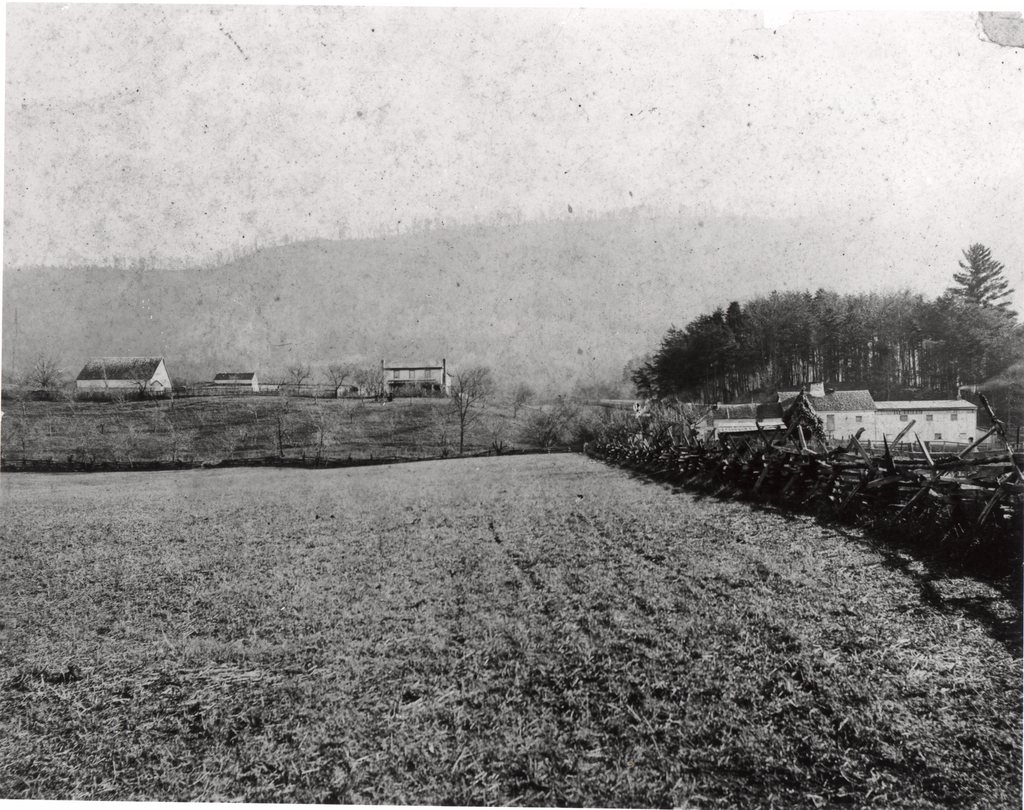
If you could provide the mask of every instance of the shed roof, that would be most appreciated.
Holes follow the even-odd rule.
[[[726,420],[748,419],[752,420],[757,419],[764,421],[770,419],[782,419],[783,411],[779,403],[733,403],[718,405],[712,413],[712,417],[716,424]]]
[[[876,402],[876,407],[880,410],[976,410],[978,406],[966,400],[919,400],[917,401],[882,401]]]
[[[758,420],[754,419],[736,419],[725,422],[716,422],[714,428],[717,433],[726,433],[756,431],[758,428]],[[780,418],[769,418],[760,422],[760,427],[765,430],[770,430],[785,429],[785,422]]]
[[[104,358],[95,358],[88,361],[78,375],[76,380],[138,380],[147,381],[152,378],[163,359],[159,357],[108,357]]]
[[[818,397],[805,393],[805,397],[813,409],[817,412],[871,411],[875,409],[875,402],[868,390],[851,390],[847,391],[833,391],[822,397]],[[779,404],[785,408],[789,408],[795,400],[799,392],[779,391]]]
[[[224,372],[215,374],[214,381],[228,381],[251,382],[256,376],[255,372]]]
[[[714,418],[716,422],[722,420],[749,419],[756,419],[757,415],[757,403],[735,403],[733,404],[722,404],[717,406],[714,411]]]

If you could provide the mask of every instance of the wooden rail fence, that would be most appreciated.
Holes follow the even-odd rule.
[[[839,447],[813,437],[795,420],[783,436],[758,429],[756,436],[704,443],[676,425],[620,425],[584,447],[589,456],[659,479],[725,496],[747,497],[842,520],[896,531],[906,539],[923,539],[959,556],[987,558],[985,562],[1007,573],[1020,566],[1024,507],[1024,454],[1013,451],[1006,440],[1005,429],[982,397],[994,424],[990,431],[957,454],[933,454],[925,442],[914,436],[919,453],[891,452],[915,425],[911,421],[891,445],[885,441],[883,452],[869,452],[859,441],[860,433]],[[999,450],[980,452],[975,448],[995,436]]]

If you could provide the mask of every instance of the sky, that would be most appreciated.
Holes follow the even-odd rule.
[[[1007,267],[1020,311],[1024,304],[1024,50],[989,43],[972,13],[801,12],[773,31],[758,12],[135,5],[111,6],[7,5],[4,263],[78,263],[147,255],[209,262],[220,250],[283,238],[363,236],[436,224],[528,220],[595,215],[641,205],[657,213],[839,220],[849,224],[835,243],[856,242],[858,224],[927,242],[920,255],[948,256],[952,247],[983,241]],[[942,285],[913,267],[895,271],[881,258],[865,277],[940,293]]]

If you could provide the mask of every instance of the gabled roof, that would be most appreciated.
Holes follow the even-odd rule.
[[[255,372],[224,372],[215,374],[214,381],[228,381],[251,382],[256,376]]]
[[[875,409],[875,403],[869,391],[865,390],[851,390],[849,391],[834,391],[822,397],[815,397],[805,393],[805,397],[815,412],[871,411]],[[796,398],[799,392],[787,392],[779,391],[779,404],[784,408],[788,409]]]
[[[78,375],[76,380],[132,380],[147,381],[152,378],[163,359],[159,357],[109,357],[105,358],[95,358],[88,361]]]
[[[968,410],[977,409],[976,405],[966,400],[920,400],[916,401],[880,401],[875,403],[879,410]]]
[[[385,361],[384,367],[386,370],[401,369],[440,369],[444,366],[441,362],[435,361],[408,362]]]

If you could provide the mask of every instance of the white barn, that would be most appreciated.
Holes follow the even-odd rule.
[[[213,385],[231,390],[237,390],[246,389],[250,390],[254,393],[259,393],[260,389],[256,372],[224,372],[215,374]]]
[[[135,393],[157,396],[168,395],[171,391],[171,383],[162,357],[107,357],[89,360],[76,378],[76,388],[77,392],[100,394]]]

